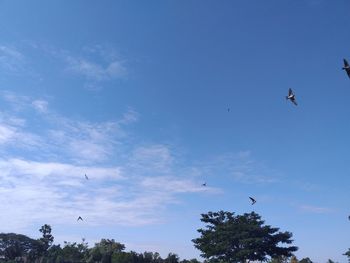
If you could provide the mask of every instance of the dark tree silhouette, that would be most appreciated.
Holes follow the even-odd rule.
[[[291,244],[292,233],[288,232],[279,232],[279,228],[274,228],[268,225],[264,225],[264,222],[258,214],[253,212],[235,216],[234,213],[222,211],[217,212],[210,212],[202,215],[201,221],[206,223],[206,228],[197,230],[201,235],[199,238],[193,240],[195,247],[201,251],[201,255],[207,259],[221,261],[229,263],[252,261],[266,261],[268,257],[275,258],[282,256],[290,257],[297,247],[293,246],[279,246],[280,243]]]
[[[302,259],[298,262],[301,263],[313,263],[310,258],[307,257]]]
[[[349,263],[350,261],[350,247],[347,252],[343,254],[343,255],[347,256],[348,260]]]
[[[44,251],[47,251],[52,244],[54,240],[54,238],[51,234],[51,226],[46,224],[39,229],[43,236],[39,240],[41,243]]]
[[[8,260],[14,260],[17,258],[23,258],[25,257],[29,259],[33,259],[37,257],[40,253],[41,243],[37,240],[32,239],[24,235],[12,233],[0,233],[0,255],[3,259]]]

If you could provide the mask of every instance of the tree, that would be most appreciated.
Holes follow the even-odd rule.
[[[88,250],[89,252],[88,245],[83,238],[82,243],[78,243],[74,242],[72,243],[65,241],[64,242],[64,246],[62,250],[61,249],[60,257],[63,261],[61,262],[68,263],[76,263],[85,262],[88,257]]]
[[[155,252],[156,253],[150,252],[144,252],[143,255],[143,261],[141,262],[146,263],[161,263],[163,262],[162,258],[161,258],[159,253]]]
[[[140,255],[133,251],[129,251],[131,252],[124,252],[114,253],[112,256],[112,263],[137,263],[142,262],[140,259],[142,254]]]
[[[296,251],[298,248],[294,246],[279,246],[280,243],[291,244],[292,233],[288,232],[278,232],[280,228],[274,228],[268,225],[264,225],[264,222],[258,214],[253,212],[235,216],[234,213],[222,211],[217,212],[210,212],[201,215],[201,221],[207,224],[205,229],[200,229],[196,230],[202,235],[198,238],[192,240],[196,248],[202,252],[201,256],[207,259],[219,262],[221,261],[229,263],[252,261],[266,261],[268,257],[275,258],[282,256],[288,257],[292,256],[292,252]]]
[[[43,261],[43,262],[48,263],[61,263],[62,261],[63,256],[62,249],[60,245],[52,245],[47,251],[45,258]]]
[[[90,250],[89,255],[90,253],[89,261],[94,262],[111,263],[113,255],[121,252],[125,249],[125,245],[117,242],[113,239],[101,239],[101,241],[100,242],[95,244],[94,248]]]
[[[40,245],[39,241],[30,238],[24,235],[12,233],[0,233],[0,256],[7,260],[13,260],[26,257],[29,261],[33,261],[37,257],[40,250]]]
[[[308,258],[304,258],[299,261],[299,263],[313,263],[310,258],[306,257]]]
[[[51,234],[51,226],[47,224],[45,224],[38,230],[44,235],[39,240],[43,245],[43,250],[45,251],[49,250],[48,249],[52,244],[54,240],[54,238]]]
[[[188,260],[185,259],[180,262],[181,263],[199,263],[201,262],[196,259],[194,259]]]
[[[350,247],[347,252],[343,254],[343,255],[347,256],[348,260],[349,263],[350,261]]]
[[[281,257],[273,258],[268,262],[271,263],[290,263],[293,261],[289,262],[288,257],[284,256],[279,256]]]
[[[292,256],[290,262],[291,263],[298,263],[298,261],[296,257],[297,256]]]
[[[169,253],[167,257],[167,258],[164,259],[164,262],[167,263],[177,263],[179,262],[179,258],[178,255],[171,253]]]
[[[47,224],[44,224],[39,230],[42,234],[42,236],[38,241],[40,245],[39,247],[38,254],[34,256],[37,257],[35,258],[40,257],[40,263],[43,263],[47,254],[48,250],[52,244],[54,239],[54,238],[51,234],[51,226]]]

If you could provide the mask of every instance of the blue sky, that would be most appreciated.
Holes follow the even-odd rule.
[[[196,230],[201,227],[200,214],[210,211],[227,210],[240,214],[255,209],[267,223],[293,233],[294,243],[299,247],[298,258],[309,257],[316,262],[326,262],[327,258],[346,263],[343,253],[350,247],[349,224],[349,148],[350,80],[341,69],[343,57],[350,60],[349,1],[303,0],[233,1],[0,1],[0,209],[7,214],[0,218],[0,231],[23,233],[33,237],[39,236],[38,228],[45,223],[51,224],[57,242],[78,241],[83,237],[91,244],[103,238],[113,238],[126,245],[127,250],[160,252],[162,256],[174,251],[182,258],[199,257],[199,251],[194,249],[191,239],[198,237]],[[285,100],[289,87],[294,89],[299,103],[297,107]],[[254,196],[258,202],[252,207],[247,196]],[[84,218],[84,222],[75,222],[79,215]],[[207,181],[207,187],[200,186]]]

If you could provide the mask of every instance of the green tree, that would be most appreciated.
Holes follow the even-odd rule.
[[[110,263],[112,262],[112,258],[114,254],[117,254],[121,252],[125,249],[125,245],[117,242],[113,239],[101,239],[101,241],[100,242],[95,244],[94,248],[90,250],[89,255],[90,253],[89,260],[95,260],[92,262]]]
[[[180,262],[181,263],[199,263],[201,262],[196,259],[194,259],[188,260],[185,259]]]
[[[177,255],[173,253],[169,253],[167,257],[167,258],[164,259],[164,263],[179,263],[179,259],[178,255]]]
[[[37,259],[40,249],[41,245],[39,241],[30,238],[24,235],[12,233],[0,233],[0,256],[6,260],[13,260],[21,258],[26,258],[28,262],[33,262],[36,257]]]
[[[81,243],[75,243],[77,242],[72,243],[65,241],[64,242],[64,246],[60,254],[60,258],[62,258],[62,263],[85,263],[88,258],[88,251],[89,253],[88,245],[85,241],[84,238]]]
[[[162,263],[163,261],[164,260],[160,257],[159,253],[155,252],[156,253],[150,252],[145,252],[144,251],[143,256],[142,262],[145,263]]]
[[[268,225],[264,225],[264,222],[258,214],[253,212],[235,216],[234,213],[222,211],[217,212],[210,212],[202,215],[201,221],[206,223],[206,228],[196,230],[202,235],[198,238],[192,240],[197,248],[202,252],[202,256],[210,260],[216,260],[230,263],[252,261],[266,261],[268,257],[275,258],[282,256],[290,257],[297,247],[293,246],[279,246],[280,243],[291,244],[292,233],[288,232],[279,232],[279,228],[274,228]]]
[[[39,240],[42,244],[44,251],[47,251],[52,244],[54,240],[54,238],[51,234],[51,230],[52,230],[50,225],[46,224],[39,229],[39,230],[42,234],[42,238],[39,239]]]
[[[112,263],[137,263],[142,262],[140,259],[140,255],[133,251],[129,251],[131,252],[124,252],[114,253],[112,256]]]
[[[102,259],[102,253],[101,253],[99,248],[95,246],[95,247],[92,248],[89,252],[89,257],[87,262],[90,263],[96,262],[100,262]]]
[[[52,245],[47,251],[46,255],[43,261],[43,262],[48,263],[61,263],[63,260],[63,256],[62,249],[60,245]]]
[[[288,257],[284,256],[279,256],[281,257],[273,258],[268,262],[271,263],[287,263],[289,262]]]

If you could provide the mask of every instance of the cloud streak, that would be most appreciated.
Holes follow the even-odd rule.
[[[84,58],[78,58],[70,56],[66,56],[65,59],[67,63],[67,70],[73,73],[84,76],[89,80],[100,81],[109,80],[119,78],[126,76],[127,72],[126,68],[121,61],[116,61],[116,60],[103,64],[98,64],[94,62],[88,60]]]
[[[308,205],[304,204],[306,205],[301,205],[300,204],[299,209],[305,212],[314,213],[318,214],[331,213],[332,211],[332,209],[326,207],[322,207],[316,206]]]
[[[169,204],[177,203],[181,194],[214,193],[216,189],[208,187],[203,188],[197,178],[190,173],[182,172],[188,170],[185,165],[178,166],[172,149],[165,144],[129,145],[125,142],[128,137],[127,127],[139,120],[139,114],[130,108],[116,120],[101,122],[92,122],[67,118],[51,110],[49,101],[5,92],[2,97],[11,107],[12,111],[0,113],[0,143],[8,148],[0,161],[0,211],[8,211],[6,219],[0,217],[0,223],[5,231],[19,231],[33,224],[47,223],[66,226],[75,225],[77,216],[82,216],[85,224],[94,226],[117,225],[125,225],[132,226],[158,223],[162,220],[162,213]],[[117,166],[111,158],[116,156],[120,147],[125,151]],[[34,121],[40,123],[40,130],[30,129]],[[28,115],[28,110],[33,114],[32,119]],[[89,180],[84,179],[87,173]]]

